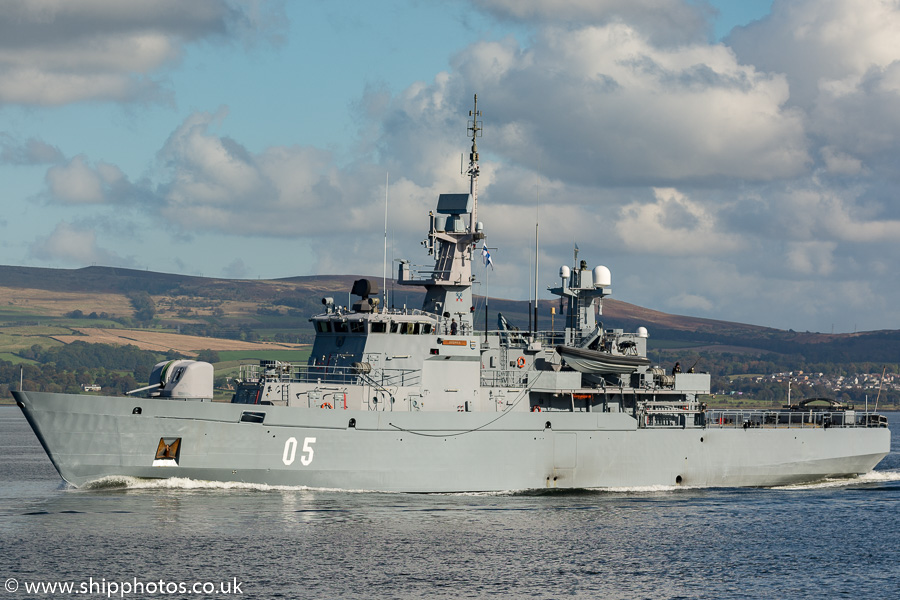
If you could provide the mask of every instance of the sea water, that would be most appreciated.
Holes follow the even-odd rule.
[[[17,407],[0,407],[0,585],[0,599],[67,597],[92,598],[457,598],[895,598],[900,590],[900,450],[897,431],[893,432],[892,451],[873,473],[858,479],[770,489],[649,489],[537,493],[447,494],[354,493],[286,487],[195,482],[182,479],[163,481],[114,479],[76,490],[62,483]]]

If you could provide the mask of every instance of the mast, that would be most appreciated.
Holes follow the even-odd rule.
[[[608,269],[601,265],[590,271],[585,261],[578,261],[579,248],[576,242],[574,246],[575,265],[571,269],[564,265],[560,268],[561,285],[557,287],[548,288],[551,293],[562,298],[566,305],[565,316],[565,345],[576,345],[585,341],[590,342],[590,336],[598,335],[599,331],[595,313],[595,302],[612,293]]]
[[[473,118],[468,122],[467,132],[471,135],[472,143],[468,170],[467,172],[470,178],[470,188],[469,192],[472,196],[473,202],[470,224],[470,233],[475,234],[477,219],[477,179],[480,169],[478,165],[479,158],[477,149],[476,138],[480,136],[483,128],[482,123],[478,118],[482,116],[482,112],[477,109],[477,93],[474,96],[474,106],[473,110],[469,111],[469,116]]]
[[[426,293],[422,306],[423,311],[437,315],[448,324],[456,321],[461,332],[468,334],[474,330],[474,305],[472,299],[472,259],[477,243],[485,239],[483,227],[477,220],[477,180],[480,169],[478,163],[479,159],[476,140],[482,135],[481,111],[477,107],[477,95],[475,95],[475,105],[469,113],[468,134],[472,141],[468,167],[469,187],[467,193],[441,193],[435,210],[428,213],[428,236],[422,243],[435,261],[430,269],[417,269],[407,260],[400,261],[397,283],[401,285],[418,285],[426,288]],[[469,224],[464,222],[468,216]]]
[[[387,271],[386,267],[387,261],[388,224],[388,196],[389,172],[386,172],[385,194],[384,229],[384,246],[383,269],[383,283],[382,287],[383,295],[383,302],[382,306],[383,310],[387,310],[388,306],[388,300],[386,282],[386,275]]]
[[[534,277],[534,334],[537,335],[538,331],[538,272],[539,250],[539,201],[540,177],[539,175],[536,196],[536,215],[535,238],[535,254]]]

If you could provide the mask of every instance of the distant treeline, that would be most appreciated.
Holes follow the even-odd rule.
[[[100,385],[104,392],[121,394],[146,385],[153,367],[159,362],[184,357],[177,352],[159,353],[143,350],[132,345],[122,346],[76,341],[66,345],[46,349],[38,344],[19,353],[23,358],[35,361],[38,365],[15,365],[7,361],[0,361],[0,396],[10,397],[9,389],[18,389],[21,375],[24,389],[40,391],[75,393],[81,391],[84,385]]]
[[[23,357],[44,364],[54,364],[58,369],[71,371],[88,368],[101,368],[112,370],[132,372],[136,378],[146,380],[155,364],[164,359],[182,357],[177,353],[163,354],[139,349],[135,345],[120,346],[98,343],[90,343],[82,341],[75,341],[68,344],[45,349],[38,344],[18,354]]]
[[[792,401],[805,398],[822,397],[863,405],[868,397],[871,404],[879,394],[879,389],[868,387],[835,390],[833,385],[826,385],[822,380],[834,381],[841,376],[847,379],[869,374],[900,374],[900,364],[881,362],[851,362],[837,363],[809,361],[803,354],[780,354],[770,353],[754,356],[748,354],[682,350],[652,351],[651,358],[668,369],[678,361],[684,371],[694,367],[699,372],[710,373],[712,392],[729,394],[733,392],[772,404],[782,404],[787,401],[788,387],[786,381],[779,382],[769,379],[757,382],[750,378],[733,377],[737,375],[755,375],[768,376],[776,374],[793,372],[795,376],[792,382]],[[880,405],[900,405],[900,391],[885,387],[880,390]],[[795,375],[801,371],[811,379],[807,381]]]

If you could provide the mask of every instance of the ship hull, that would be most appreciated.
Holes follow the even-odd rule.
[[[62,478],[76,487],[106,477],[167,478],[171,477],[336,489],[419,492],[463,492],[569,488],[626,488],[681,485],[703,487],[775,486],[867,473],[889,452],[890,432],[887,428],[684,428],[641,429],[631,414],[550,411],[541,413],[448,413],[329,410],[14,391],[17,402]],[[159,460],[160,441],[180,440],[177,459]],[[247,413],[265,413],[260,422],[240,420]]]

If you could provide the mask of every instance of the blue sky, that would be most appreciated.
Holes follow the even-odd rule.
[[[541,289],[551,284],[577,241],[582,257],[611,268],[616,298],[668,312],[823,332],[900,328],[895,264],[900,236],[900,208],[895,199],[899,120],[895,113],[900,87],[900,8],[895,0],[690,1],[686,0],[486,0],[357,2],[198,0],[193,2],[13,1],[0,4],[0,172],[3,178],[0,260],[3,264],[75,268],[96,264],[221,277],[268,278],[327,273],[380,274],[385,172],[390,172],[392,256],[425,262],[419,242],[436,194],[466,189],[457,171],[473,92],[485,113],[480,208],[498,270],[491,277],[492,296],[528,297],[535,198],[541,196]]]

